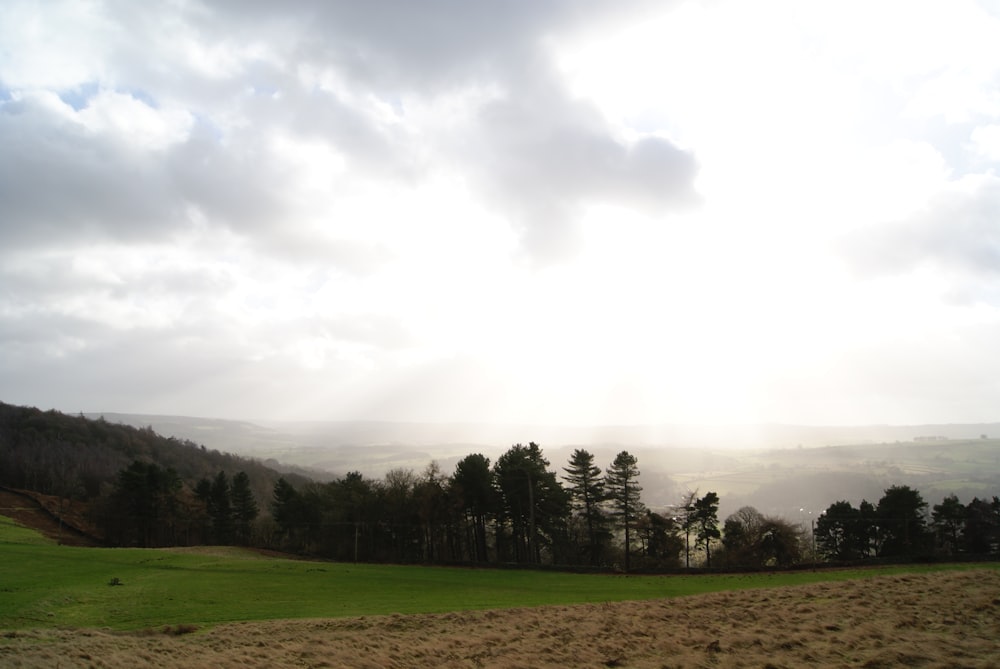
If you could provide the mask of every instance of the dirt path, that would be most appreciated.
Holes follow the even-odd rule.
[[[101,546],[99,539],[77,528],[87,525],[84,518],[85,508],[80,503],[32,492],[0,488],[0,514],[13,519],[20,524],[33,529],[53,540],[64,545],[85,546]],[[61,514],[65,521],[61,525],[58,519]]]
[[[228,624],[180,636],[161,633],[123,634],[92,630],[42,630],[0,634],[0,667],[203,667],[242,669],[259,667],[472,668],[628,667],[658,669],[678,667],[865,667],[987,668],[1000,666],[1000,571],[981,571],[881,577],[840,583],[726,593],[656,601],[443,614]]]

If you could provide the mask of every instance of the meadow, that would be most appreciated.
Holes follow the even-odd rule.
[[[0,667],[332,667],[691,667],[867,666],[987,667],[1000,665],[1000,564],[947,565],[735,575],[619,576],[534,571],[346,564],[289,559],[232,548],[170,549],[109,549],[60,546],[0,516]]]
[[[786,586],[904,572],[967,568],[953,565],[913,566],[858,570],[827,570],[728,575],[629,576],[512,569],[481,569],[321,562],[276,557],[233,547],[167,549],[89,548],[56,545],[33,531],[0,516],[0,560],[3,575],[0,584],[0,629],[14,630],[35,627],[98,627],[119,630],[134,630],[167,625],[208,625],[236,621],[424,613],[656,599],[742,589]]]

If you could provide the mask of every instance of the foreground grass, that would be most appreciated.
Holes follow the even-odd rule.
[[[909,566],[879,569],[739,575],[645,576],[586,575],[522,570],[473,569],[333,563],[267,558],[240,549],[194,550],[78,548],[56,545],[0,516],[0,629],[51,627],[104,627],[123,630],[182,625],[206,625],[234,621],[420,613],[652,599],[739,589],[769,587],[868,577],[878,574],[971,568],[964,565]],[[119,579],[121,586],[109,586],[111,579]]]

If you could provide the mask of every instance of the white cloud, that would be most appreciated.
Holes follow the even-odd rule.
[[[108,71],[109,46],[120,37],[119,27],[96,10],[97,5],[69,0],[54,0],[42,6],[35,2],[14,0],[0,6],[0,43],[5,44],[0,61],[0,79],[7,88],[68,90],[84,82],[93,81]]]
[[[979,126],[973,129],[970,136],[973,151],[985,159],[992,162],[1000,162],[1000,124],[987,125]]]
[[[927,207],[902,220],[858,232],[850,238],[848,252],[859,268],[872,273],[892,273],[909,271],[928,264],[974,277],[978,280],[996,280],[995,276],[1000,268],[1000,178],[990,175],[978,177],[964,177],[929,201]]]
[[[158,110],[130,95],[105,91],[90,99],[85,107],[76,115],[77,119],[87,130],[96,134],[109,136],[133,149],[159,151],[187,140],[194,121],[193,117],[188,111],[181,109]]]
[[[497,8],[457,1],[371,3],[295,2],[6,3],[1,10],[0,103],[0,391],[6,400],[67,408],[228,415],[589,422],[928,421],[980,415],[1000,398],[969,361],[992,356],[987,342],[1000,310],[996,234],[998,18],[978,3],[842,3],[821,7],[792,2],[581,3],[558,0]]]

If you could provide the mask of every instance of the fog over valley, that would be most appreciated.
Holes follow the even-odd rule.
[[[376,480],[395,468],[421,473],[433,460],[446,476],[452,473],[458,460],[478,452],[494,461],[514,443],[538,442],[552,469],[561,475],[575,449],[586,448],[603,470],[625,448],[637,457],[644,504],[660,510],[678,504],[685,492],[719,492],[721,512],[727,514],[747,505],[808,524],[833,502],[844,499],[854,502],[877,500],[888,485],[911,484],[931,499],[954,493],[967,502],[975,496],[990,496],[1000,488],[1000,424],[829,426],[755,425],[737,426],[610,426],[580,427],[368,422],[257,422],[189,417],[106,413],[87,416],[138,427],[151,427],[158,433],[192,441],[208,448],[245,455],[281,466],[294,466],[322,481],[357,471]]]

